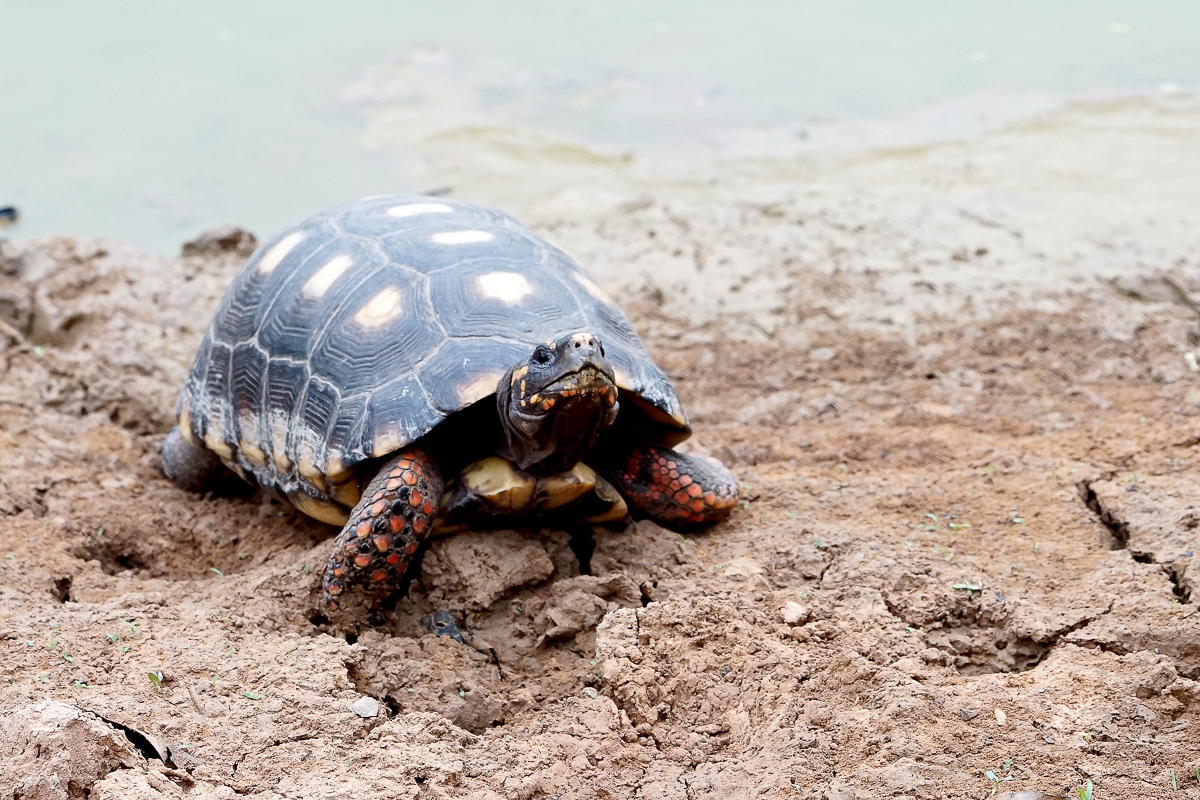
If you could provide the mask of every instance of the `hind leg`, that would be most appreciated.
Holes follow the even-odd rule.
[[[712,524],[727,516],[739,499],[739,486],[736,478],[720,461],[707,457],[681,453],[662,447],[643,445],[622,453],[613,453],[601,466],[602,471],[632,506],[664,526],[672,528],[693,528]]]
[[[161,471],[169,479],[181,488],[190,491],[200,493],[212,490],[233,476],[216,455],[206,447],[193,445],[186,440],[176,425],[164,440],[161,450]]]

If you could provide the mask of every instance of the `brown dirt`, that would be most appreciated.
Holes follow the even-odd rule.
[[[333,532],[255,494],[199,498],[176,489],[156,472],[156,453],[197,340],[240,257],[215,240],[177,260],[157,260],[115,243],[56,239],[0,250],[0,511],[0,798],[316,797],[631,798],[974,798],[1025,790],[1061,797],[1091,779],[1098,798],[1200,797],[1200,617],[1196,616],[1200,390],[1187,356],[1198,340],[1195,275],[1166,253],[1116,290],[1098,283],[1046,298],[882,328],[822,312],[887,278],[796,267],[778,277],[798,316],[755,334],[737,312],[687,322],[653,293],[625,292],[626,307],[661,364],[675,377],[698,432],[693,446],[726,460],[744,481],[748,502],[710,533],[680,536],[643,521],[623,531],[594,531],[594,551],[583,566],[561,530],[465,533],[434,542],[388,624],[376,630],[336,631],[316,613],[315,598]],[[420,618],[437,607],[451,608],[469,633],[467,645],[422,633]],[[171,764],[150,756],[113,722],[145,733],[171,748]],[[776,224],[778,207],[760,207],[761,225]],[[651,271],[658,255],[630,255]],[[770,263],[770,241],[753,246]]]

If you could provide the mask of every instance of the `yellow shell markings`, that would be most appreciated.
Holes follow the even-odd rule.
[[[358,503],[361,498],[361,489],[356,479],[352,479],[343,483],[331,485],[330,494],[337,503],[351,509]]]
[[[538,494],[541,499],[538,505],[541,510],[552,510],[568,504],[594,489],[598,476],[592,469],[583,463],[578,463],[570,470],[538,480]]]
[[[627,370],[622,367],[617,365],[613,365],[614,381],[618,387],[630,391],[636,391],[631,374]]]
[[[332,258],[312,275],[302,288],[301,292],[306,298],[313,299],[321,297],[332,285],[352,264],[353,260],[349,255],[341,254]]]
[[[374,328],[383,326],[391,322],[403,314],[402,300],[403,296],[399,288],[390,286],[381,290],[356,313],[353,319],[356,325],[363,328]]]
[[[394,206],[387,209],[386,213],[390,216],[397,218],[403,218],[422,214],[439,213],[448,213],[454,211],[451,207],[443,203],[427,202],[420,202]]]
[[[275,412],[270,415],[269,427],[271,432],[271,440],[272,456],[275,467],[280,477],[288,474],[292,466],[291,460],[286,450],[288,420],[285,414]]]
[[[273,271],[290,252],[305,238],[305,231],[296,231],[287,235],[268,250],[259,261],[255,271],[260,275],[266,275]]]
[[[511,462],[496,456],[490,456],[467,466],[460,473],[463,483],[478,497],[485,500],[495,510],[510,512],[518,512],[526,508],[533,496],[536,486],[535,480],[530,476],[517,470]]]
[[[465,406],[475,402],[495,392],[499,381],[503,378],[503,373],[496,371],[489,371],[471,379],[457,387],[456,394],[460,402]]]
[[[327,494],[328,486],[326,482],[325,475],[320,467],[315,464],[312,457],[311,448],[305,448],[305,452],[301,455],[297,465],[297,470],[300,476],[322,492]]]
[[[480,230],[462,230],[458,231],[447,231],[430,235],[430,241],[439,244],[464,244],[488,242],[495,238],[491,232]]]
[[[325,476],[331,484],[339,484],[345,482],[355,475],[355,470],[352,468],[347,468],[342,459],[340,451],[334,451],[327,459],[324,470]]]
[[[220,429],[216,424],[211,424],[204,437],[204,444],[223,461],[227,462],[231,461],[233,457],[233,453],[230,447],[224,440]]]
[[[609,503],[609,509],[578,521],[582,523],[604,523],[623,519],[628,513],[628,508],[624,499],[617,490],[602,477],[596,474],[594,492],[603,501]]]
[[[239,450],[250,462],[260,467],[266,465],[266,454],[257,446],[248,440],[243,438],[239,443]]]
[[[477,276],[475,280],[476,287],[482,297],[499,300],[507,305],[514,305],[518,303],[525,297],[533,293],[533,289],[526,277],[518,273],[503,271],[494,271]]]
[[[191,412],[190,401],[186,394],[184,395],[179,416],[179,429],[184,440],[193,446],[199,446],[192,432],[191,423]]]
[[[373,441],[373,449],[371,455],[376,456],[380,456],[394,452],[400,448],[402,444],[402,440],[398,431],[394,426],[385,426],[376,431]]]
[[[295,508],[308,516],[331,525],[342,526],[349,520],[349,511],[337,504],[312,497],[302,492],[298,491],[287,494],[287,499]]]
[[[338,503],[348,508],[353,508],[361,498],[361,490],[355,468],[346,468],[339,454],[335,453],[328,457],[325,467],[325,474],[329,487],[329,495]]]

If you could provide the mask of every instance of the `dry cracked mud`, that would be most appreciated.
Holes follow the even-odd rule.
[[[625,204],[619,222],[543,224],[587,263],[601,263],[619,239],[623,269],[631,275],[682,261],[736,297],[720,261],[741,252],[755,266],[745,281],[779,302],[765,310],[727,307],[692,316],[669,286],[616,282],[615,289],[655,356],[676,381],[698,432],[691,445],[726,460],[744,482],[746,503],[708,533],[679,535],[643,521],[618,530],[470,532],[433,541],[414,580],[385,625],[337,630],[317,613],[318,582],[333,531],[251,491],[191,497],[156,471],[174,397],[217,300],[248,243],[226,231],[175,259],[157,259],[111,241],[56,239],[4,245],[0,262],[0,798],[986,798],[1000,791],[1064,796],[1090,779],[1099,798],[1200,797],[1200,261],[1195,252],[1165,252],[1131,267],[1120,281],[943,305],[922,317],[919,285],[902,323],[859,318],[845,310],[851,301],[878,309],[898,272],[829,267],[821,254],[868,246],[986,275],[998,246],[1018,261],[1030,245],[989,227],[939,240],[934,253],[798,202],[746,203],[709,218],[668,198]],[[434,608],[450,608],[467,634],[465,644],[427,634],[420,623]],[[809,257],[787,250],[800,221]]]

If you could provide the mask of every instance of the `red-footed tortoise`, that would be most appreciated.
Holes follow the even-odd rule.
[[[623,313],[575,261],[508,216],[469,204],[437,198],[392,196],[365,199],[312,216],[261,246],[232,282],[204,338],[177,406],[178,423],[162,446],[163,472],[182,488],[204,492],[229,471],[284,497],[306,515],[342,527],[323,577],[323,603],[332,611],[343,594],[357,585],[379,600],[397,588],[418,546],[435,529],[497,515],[557,515],[592,522],[623,518],[627,507],[676,530],[721,520],[738,501],[737,479],[717,460],[669,450],[691,432],[671,381],[654,363]]]

